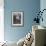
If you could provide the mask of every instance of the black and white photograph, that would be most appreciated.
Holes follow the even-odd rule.
[[[23,12],[12,12],[12,25],[15,26],[23,26]]]

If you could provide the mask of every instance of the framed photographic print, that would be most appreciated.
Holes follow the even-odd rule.
[[[12,26],[23,26],[23,12],[12,12]]]

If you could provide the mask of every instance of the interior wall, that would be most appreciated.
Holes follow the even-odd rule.
[[[43,21],[44,22],[40,21],[40,25],[45,26],[46,28],[46,10],[43,12],[42,18],[43,16]],[[40,10],[43,11],[41,10],[46,9],[46,4],[46,0],[40,0]]]
[[[40,21],[40,25],[44,26],[45,28],[46,26],[46,10],[43,12],[42,18],[43,16],[43,21],[44,22]],[[46,9],[46,4],[46,0],[40,0],[40,10],[43,11],[41,10]],[[46,43],[46,33],[45,35],[45,45]]]
[[[17,41],[21,38],[25,37],[26,34],[30,31],[31,31],[34,17],[38,16],[36,14],[36,12],[38,12],[40,8],[40,0],[4,0],[4,6],[5,4],[4,9],[4,36],[5,40],[10,41]],[[13,27],[11,24],[11,18],[13,10],[14,11],[23,11],[24,13],[24,26],[22,27]]]
[[[3,42],[4,40],[4,0],[0,0],[0,42]]]

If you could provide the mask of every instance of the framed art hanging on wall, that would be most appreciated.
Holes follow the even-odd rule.
[[[24,12],[12,12],[12,26],[23,26],[23,15],[24,17],[23,13]]]

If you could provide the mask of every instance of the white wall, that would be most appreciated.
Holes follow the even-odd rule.
[[[0,42],[4,41],[4,0],[0,0]]]

